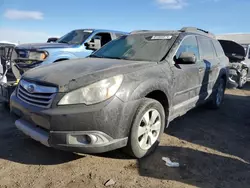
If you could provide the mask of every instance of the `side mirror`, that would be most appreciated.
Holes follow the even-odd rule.
[[[93,39],[89,42],[87,42],[84,44],[87,50],[91,50],[95,51],[101,48],[101,39],[100,38],[96,38],[94,39]]]
[[[54,42],[55,42],[59,39],[55,37],[50,37],[52,38],[48,38],[47,43]]]
[[[196,58],[195,54],[191,52],[182,52],[177,60],[178,62],[178,64],[195,64],[197,59]]]

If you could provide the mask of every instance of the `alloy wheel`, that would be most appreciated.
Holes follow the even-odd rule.
[[[140,124],[138,130],[138,140],[140,148],[144,150],[148,150],[156,141],[160,133],[161,129],[162,120],[159,112],[155,109],[149,109],[143,116],[140,122]]]

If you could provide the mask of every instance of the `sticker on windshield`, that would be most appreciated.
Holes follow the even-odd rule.
[[[151,40],[170,40],[172,37],[173,36],[152,36]]]
[[[84,30],[84,32],[91,33],[94,31],[92,30]]]

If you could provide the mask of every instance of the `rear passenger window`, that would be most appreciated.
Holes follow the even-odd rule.
[[[213,45],[211,39],[204,37],[198,37],[198,39],[200,50],[200,54],[203,59],[210,59],[215,57],[215,50]]]
[[[216,52],[217,56],[220,57],[225,56],[224,50],[223,49],[221,45],[217,40],[213,40],[213,42]]]
[[[189,36],[183,40],[178,50],[177,51],[176,55],[176,59],[178,59],[181,53],[186,52],[193,52],[197,58],[198,59],[200,58],[198,44],[197,45],[197,40],[195,36]]]

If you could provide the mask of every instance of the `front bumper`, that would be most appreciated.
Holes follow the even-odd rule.
[[[16,127],[28,136],[37,141],[48,147],[52,147],[57,148],[63,150],[81,153],[101,153],[121,148],[127,145],[127,138],[118,139],[114,139],[104,133],[97,131],[92,131],[70,132],[64,131],[62,132],[58,131],[60,132],[55,131],[49,132],[25,120],[21,119],[20,119],[15,122]],[[76,144],[71,144],[74,142],[78,142],[69,138],[75,136],[80,136],[84,135],[101,135],[107,139],[106,141],[101,144],[93,144],[84,142]]]
[[[100,153],[113,150],[124,147],[126,146],[130,129],[135,111],[138,107],[139,101],[136,101],[125,103],[116,97],[101,104],[91,106],[81,105],[58,107],[48,109],[44,109],[30,105],[24,102],[17,97],[15,91],[11,97],[10,103],[11,111],[18,115],[21,119],[17,120],[15,124],[25,134],[47,146],[73,152],[84,153]]]

